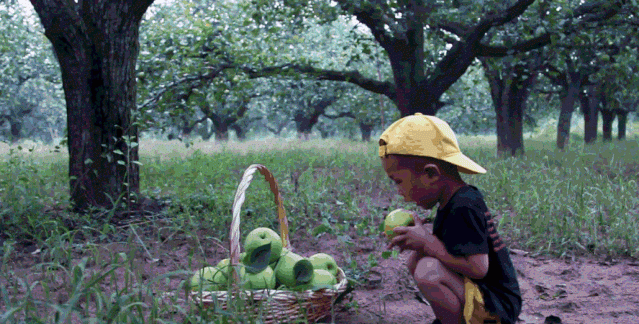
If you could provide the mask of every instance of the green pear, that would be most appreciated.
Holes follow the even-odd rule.
[[[295,253],[289,251],[280,257],[275,270],[276,278],[278,282],[288,287],[292,287],[300,284],[307,283],[312,280],[313,272],[313,265],[309,260]]]
[[[308,283],[299,285],[291,288],[291,290],[299,291],[315,289],[326,288],[326,286],[332,286],[337,283],[336,279],[329,271],[322,269],[313,269],[313,276],[312,280]]]
[[[405,226],[414,225],[413,215],[409,212],[405,210],[401,209],[396,209],[387,215],[384,222],[384,231],[388,238],[389,239],[393,239],[396,235],[393,229],[399,226]]]
[[[204,267],[196,272],[192,277],[190,282],[190,286],[192,290],[199,290],[201,285],[203,290],[216,290],[226,284],[227,280],[226,276],[220,268],[216,267]]]
[[[276,284],[276,279],[275,274],[273,270],[269,265],[264,270],[260,272],[255,274],[246,272],[242,278],[242,280],[244,283],[244,288],[249,290],[254,289],[274,289]]]
[[[230,264],[230,260],[229,258],[225,258],[225,259],[220,260],[216,266],[216,267],[220,267],[227,266]],[[246,252],[241,252],[239,255],[239,263],[246,263],[243,261],[245,261],[244,259],[246,255]]]
[[[221,260],[217,263],[216,267],[221,268],[229,265],[230,263],[230,259],[228,258],[226,258]]]
[[[313,269],[323,269],[329,272],[335,277],[337,276],[338,266],[334,259],[331,255],[324,253],[318,253],[311,256],[309,260],[313,265]]]
[[[273,230],[269,228],[264,227],[260,227],[253,230],[246,236],[244,245],[244,249],[249,256],[252,250],[256,248],[264,245],[271,242],[271,253],[270,258],[268,263],[276,262],[281,253],[282,249],[282,241],[280,236]]]

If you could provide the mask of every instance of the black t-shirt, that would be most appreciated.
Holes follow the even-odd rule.
[[[441,240],[450,254],[454,256],[461,256],[477,254],[489,254],[489,268],[486,276],[481,279],[472,279],[483,293],[486,310],[500,316],[502,324],[508,324],[515,323],[521,311],[522,299],[514,268],[507,248],[497,232],[494,223],[480,191],[474,186],[468,185],[461,188],[454,194],[446,205],[438,211],[433,226],[433,234]]]

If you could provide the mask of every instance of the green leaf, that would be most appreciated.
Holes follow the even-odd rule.
[[[307,259],[303,259],[295,264],[293,271],[294,271],[296,284],[300,284],[307,283],[312,280],[313,274],[313,267],[311,262]]]
[[[268,243],[256,248],[247,256],[245,265],[246,267],[246,271],[250,273],[258,273],[264,270],[268,265],[270,259],[271,251],[271,242]]]

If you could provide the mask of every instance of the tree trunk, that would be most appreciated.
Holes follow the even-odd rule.
[[[496,112],[497,150],[497,156],[515,156],[524,154],[523,129],[523,112],[525,108],[525,103],[529,94],[529,89],[535,80],[534,76],[524,78],[523,69],[510,66],[506,67],[501,73],[491,67],[486,59],[481,59],[490,87],[494,107]]]
[[[584,116],[584,140],[585,144],[595,143],[597,137],[598,117],[599,94],[597,92],[595,86],[591,85],[587,87],[587,93],[581,92],[579,95],[582,113]]]
[[[224,142],[228,141],[229,137],[228,132],[228,126],[225,124],[218,124],[220,125],[215,125],[215,131],[214,129],[216,143],[217,142],[219,141]]]
[[[229,127],[234,130],[236,134],[237,139],[240,141],[242,141],[246,139],[246,134],[245,130],[241,126],[236,123],[235,123]]]
[[[361,140],[364,142],[369,142],[371,138],[372,128],[373,130],[373,125],[371,124],[361,122],[359,123],[361,134]]]
[[[424,84],[424,53],[423,48],[424,44],[423,27],[423,23],[414,23],[406,33],[406,38],[402,39],[398,39],[394,41],[394,46],[387,48],[396,88],[396,91],[394,100],[400,112],[402,117],[414,114],[420,112],[426,115],[435,115],[436,112],[434,102],[440,97],[432,98],[427,91],[421,91],[420,87]]]
[[[616,112],[617,116],[618,130],[618,140],[622,140],[625,139],[626,133],[626,128],[628,111],[624,110],[617,110]]]
[[[614,120],[615,116],[615,114],[613,110],[603,109],[602,108],[601,113],[603,121],[603,140],[606,141],[611,141],[612,137],[612,124]]]
[[[332,96],[318,101],[319,102],[307,102],[295,112],[294,120],[299,138],[309,139],[312,129],[318,122],[320,117],[332,103],[336,101],[337,97]]]
[[[562,103],[557,128],[557,132],[556,145],[562,152],[569,143],[571,119],[574,109],[575,100],[576,100],[579,93],[580,84],[577,79],[572,77],[568,82],[568,86],[562,98]]]
[[[16,143],[20,138],[20,132],[22,128],[22,123],[19,121],[14,120],[10,120],[10,124],[11,140],[12,143]]]
[[[511,90],[510,102],[509,107],[510,117],[507,130],[508,146],[510,156],[515,156],[524,155],[523,124],[523,114],[529,94],[530,87],[534,81],[534,77],[530,77],[530,78],[516,82]],[[520,80],[521,75],[517,75],[517,79]]]
[[[131,111],[136,109],[136,89],[135,69],[139,46],[139,25],[143,15],[153,0],[138,0],[78,2],[31,0],[45,30],[45,35],[51,42],[60,66],[67,108],[70,190],[71,200],[75,210],[85,210],[91,206],[112,208],[115,201],[121,197],[128,201],[139,192],[138,143],[138,129],[131,121]]]
[[[298,130],[297,135],[298,139],[302,140],[307,141],[310,139],[310,131],[307,132],[301,131]]]

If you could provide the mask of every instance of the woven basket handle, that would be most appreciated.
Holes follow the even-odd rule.
[[[258,164],[252,164],[245,170],[241,180],[236,191],[235,197],[232,209],[232,219],[230,233],[230,264],[235,265],[239,263],[240,245],[240,209],[245,199],[245,193],[253,177],[254,172],[259,170],[260,172],[270,184],[270,188],[274,195],[274,200],[277,207],[278,219],[280,227],[280,233],[283,247],[291,249],[288,232],[288,223],[285,212],[283,208],[277,182],[272,174],[264,165]],[[234,278],[238,281],[237,272],[233,271]]]

